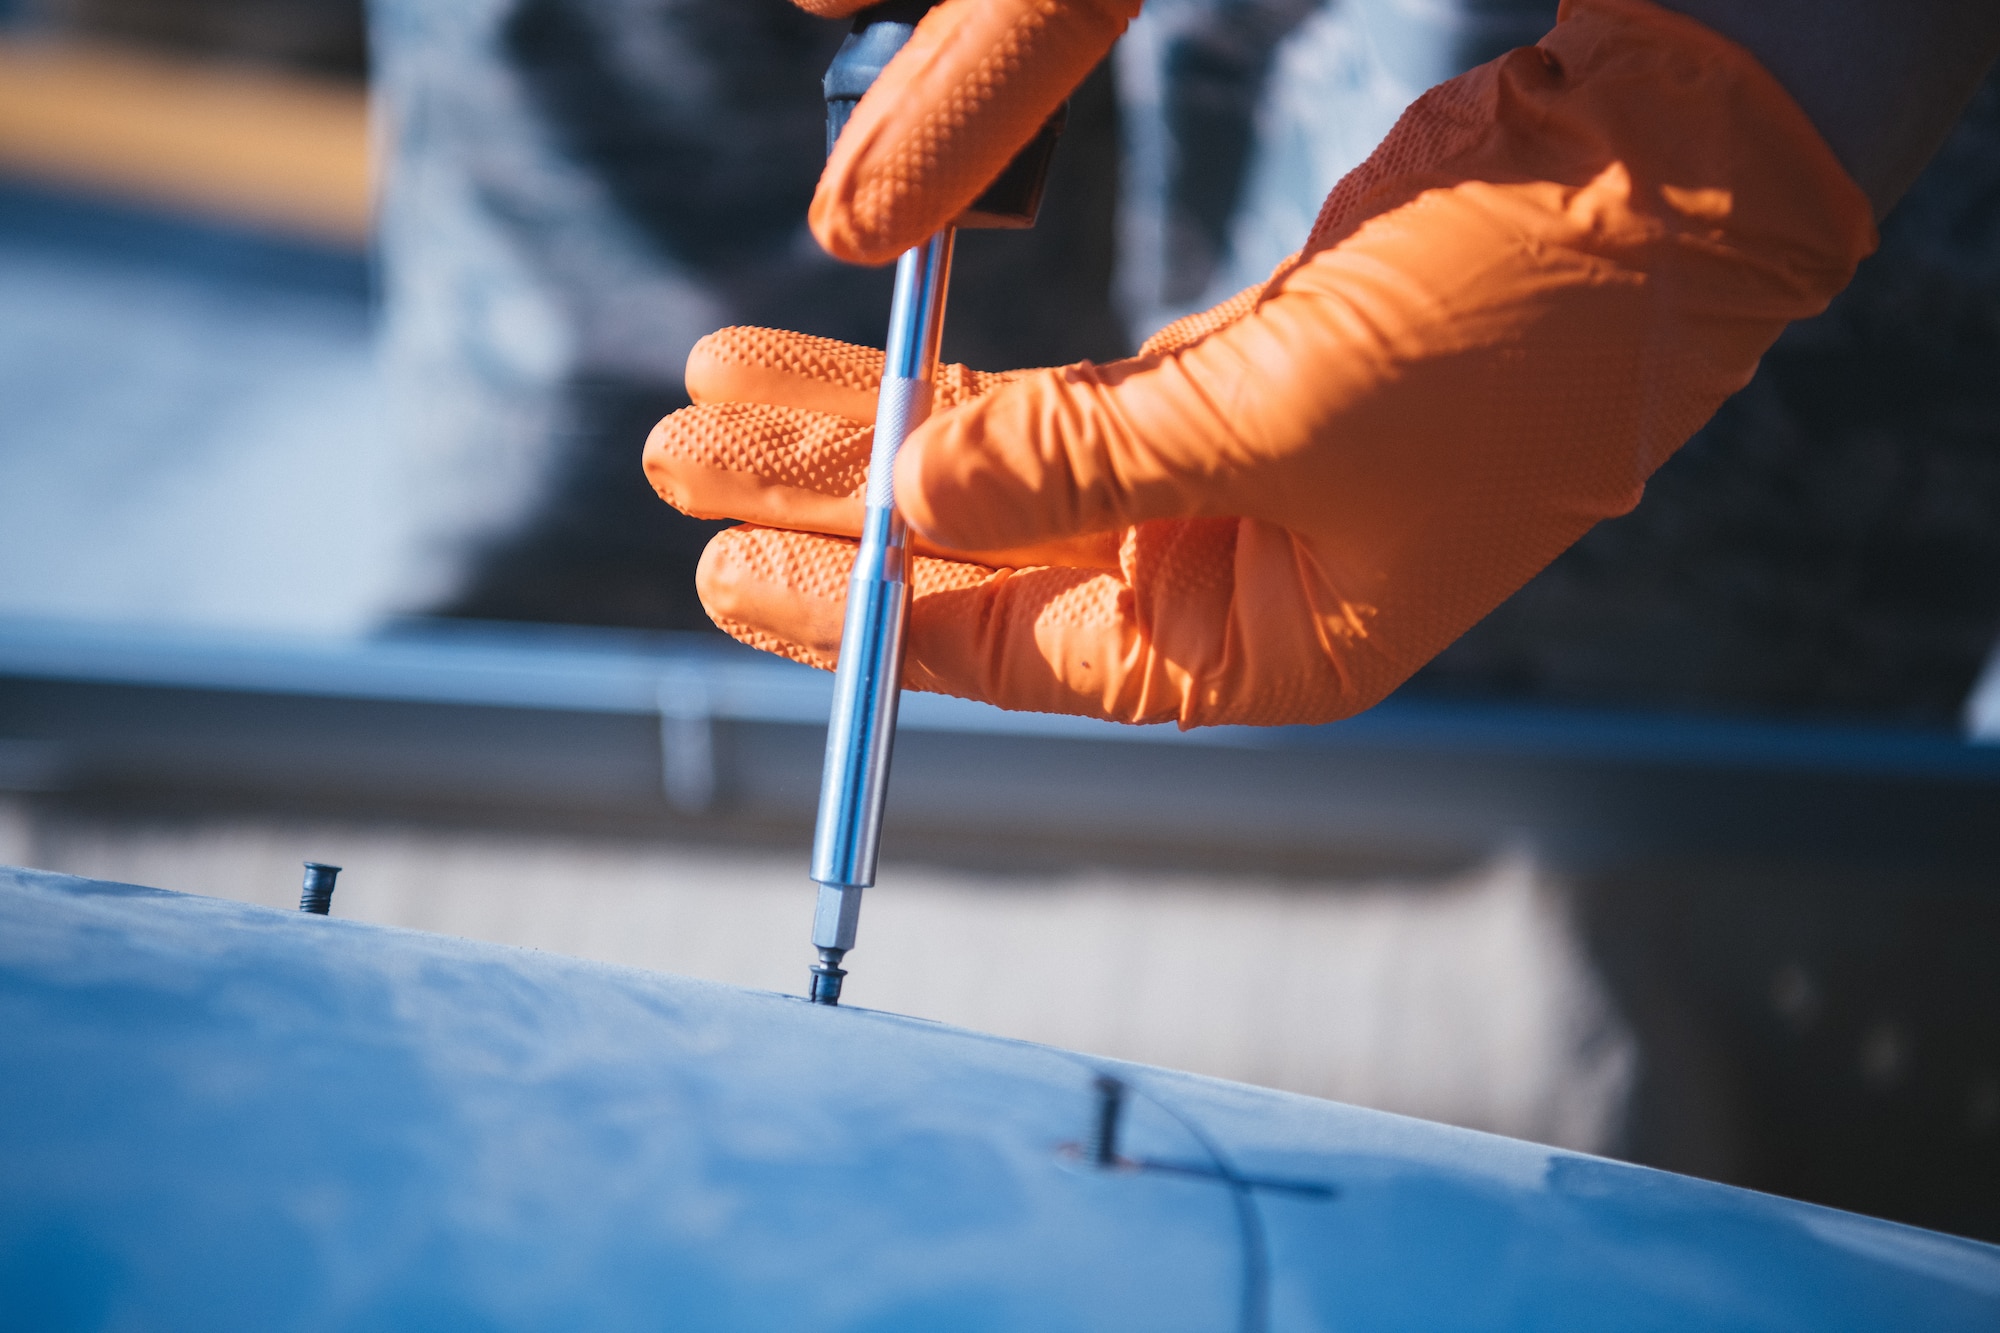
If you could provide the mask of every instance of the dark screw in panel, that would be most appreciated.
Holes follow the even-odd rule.
[[[1098,1103],[1092,1135],[1087,1150],[1092,1164],[1102,1167],[1119,1165],[1118,1138],[1125,1088],[1120,1080],[1101,1074],[1095,1081]]]
[[[301,912],[322,915],[328,915],[337,875],[343,867],[311,862],[304,863],[304,875],[299,908]]]
[[[813,1003],[828,1005],[838,1005],[842,989],[842,982],[847,973],[839,965],[846,951],[838,948],[819,948],[819,961],[811,970],[812,978],[810,998]]]

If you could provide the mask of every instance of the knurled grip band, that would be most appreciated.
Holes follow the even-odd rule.
[[[934,386],[927,380],[891,376],[883,378],[879,395],[874,439],[867,483],[865,504],[870,508],[894,509],[894,476],[897,457],[907,436],[929,416]]]

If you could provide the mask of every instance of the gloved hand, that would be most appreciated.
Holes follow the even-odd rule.
[[[905,684],[1023,709],[1192,725],[1328,721],[1372,705],[1601,519],[1630,510],[1650,473],[1747,379],[1786,322],[1819,312],[1875,242],[1869,205],[1797,107],[1747,54],[1700,25],[1637,0],[1569,0],[1549,37],[1430,91],[1330,197],[1303,251],[1260,287],[1163,331],[1130,361],[988,375],[950,366],[940,373],[936,412],[905,444],[895,481],[898,504],[918,538]],[[701,342],[687,367],[693,405],[658,425],[645,464],[659,493],[687,513],[749,520],[714,539],[697,572],[702,601],[719,625],[746,642],[825,668],[835,661],[881,354],[768,330],[728,329]]]
[[[921,19],[906,46],[894,57],[855,108],[826,165],[808,216],[813,233],[830,255],[853,263],[884,264],[933,233],[970,205],[1107,52],[1139,11],[1139,0],[945,0]],[[794,0],[804,10],[827,18],[846,18],[876,0]]]

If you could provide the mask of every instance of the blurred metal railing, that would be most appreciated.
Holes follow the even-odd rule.
[[[1975,863],[2000,855],[2000,748],[1926,732],[1395,699],[1354,720],[1318,727],[1176,730],[1014,712],[918,693],[905,700],[889,827],[892,848],[971,855],[1074,855],[1278,866],[1339,860],[1439,861],[1482,855],[1501,842],[1526,840],[1557,862],[1725,856],[1867,858]],[[643,828],[696,828],[803,839],[808,837],[832,678],[710,636],[448,622],[413,622],[371,639],[335,640],[0,618],[0,787],[150,804],[278,806]]]

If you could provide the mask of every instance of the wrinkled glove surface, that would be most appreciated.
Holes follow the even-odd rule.
[[[1735,391],[1788,321],[1820,312],[1876,242],[1869,205],[1795,104],[1749,55],[1700,25],[1637,0],[1569,0],[1548,37],[1430,91],[1329,198],[1303,250],[1262,286],[1160,332],[1132,360],[995,374],[942,368],[934,414],[905,444],[895,480],[898,504],[918,538],[905,684],[1020,709],[1182,724],[1319,722],[1373,705],[1600,520],[1630,510],[1649,475]],[[688,514],[746,520],[712,541],[696,578],[715,623],[745,642],[824,668],[835,662],[881,362],[879,352],[778,331],[729,328],[698,344],[686,372],[693,405],[659,423],[645,462],[658,493]]]

